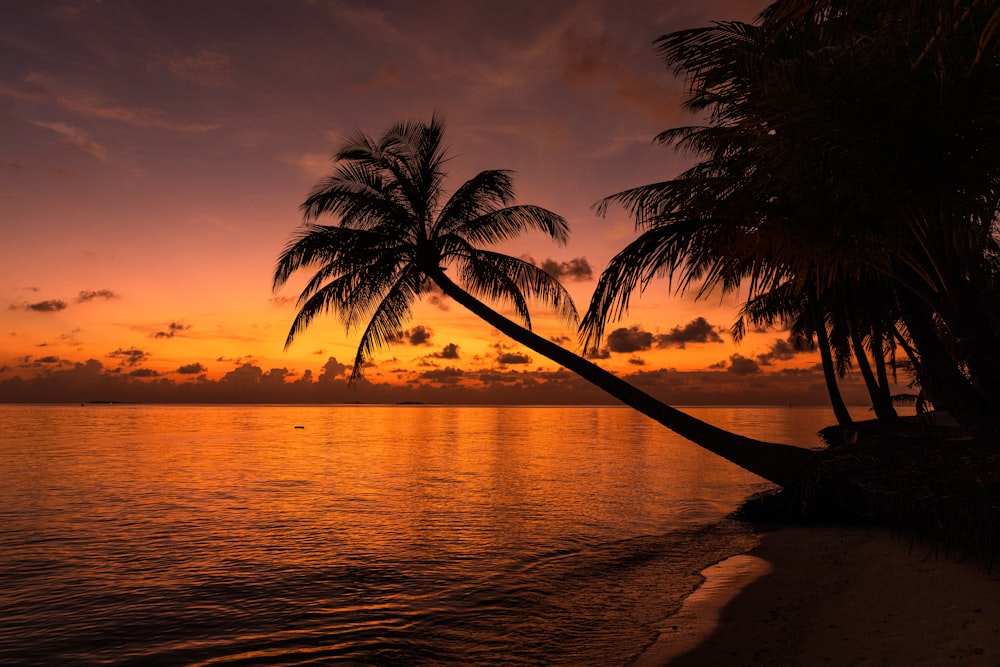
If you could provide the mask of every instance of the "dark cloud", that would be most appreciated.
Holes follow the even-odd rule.
[[[668,333],[655,335],[655,340],[657,347],[668,347],[673,346],[684,349],[687,343],[723,343],[722,339],[718,332],[718,328],[707,322],[704,317],[699,317],[683,326],[676,326]]]
[[[106,356],[113,359],[117,359],[121,363],[128,366],[134,366],[148,359],[149,355],[143,351],[133,347],[128,349],[119,348],[112,352],[107,354]]]
[[[430,284],[425,284],[425,300],[438,309],[442,311],[450,311],[450,300],[436,285]]]
[[[760,367],[756,361],[748,358],[737,353],[730,356],[730,365],[727,372],[737,375],[749,375],[762,372]]]
[[[220,382],[241,386],[251,386],[260,384],[264,372],[261,368],[250,363],[245,363],[232,370],[225,374]]]
[[[526,354],[510,352],[505,352],[498,355],[497,360],[501,365],[512,365],[527,364],[531,363],[531,358]]]
[[[26,310],[37,312],[57,312],[67,308],[66,302],[57,299],[55,300],[47,300],[34,303],[26,304],[22,307]]]
[[[47,356],[36,359],[37,362],[43,364],[50,364],[59,363],[60,361],[59,357],[53,356]]]
[[[154,338],[161,339],[168,339],[173,338],[176,334],[190,329],[191,325],[186,325],[175,322],[171,322],[165,331],[159,331],[150,335]]]
[[[193,363],[179,367],[176,372],[185,375],[192,375],[207,372],[207,368],[199,363]]]
[[[319,381],[324,382],[330,382],[342,376],[350,367],[345,364],[338,362],[335,357],[329,357],[322,369],[320,374]]]
[[[557,345],[564,346],[568,343],[572,343],[572,338],[568,336],[564,335],[555,335],[557,336],[552,336],[548,339]]]
[[[430,342],[433,332],[430,328],[420,325],[418,325],[404,334],[410,345],[416,346],[430,344]]]
[[[453,343],[449,343],[439,352],[434,353],[430,356],[440,359],[450,359],[452,360],[459,359],[458,349],[458,345]]]
[[[609,359],[611,355],[610,349],[606,348],[602,348],[600,349],[593,349],[587,352],[585,356],[588,359],[594,360],[605,359]]]
[[[580,257],[563,262],[559,262],[552,259],[546,259],[541,263],[540,268],[554,278],[558,280],[566,279],[577,281],[584,281],[592,279],[593,275],[593,270],[586,258]]]
[[[645,360],[637,357],[633,357],[628,359],[629,364],[641,366],[646,364]]]
[[[82,303],[91,301],[96,299],[111,300],[119,298],[119,295],[111,290],[107,289],[102,289],[100,290],[84,290],[80,291],[76,299],[77,303]]]
[[[215,360],[218,362],[224,362],[233,363],[238,365],[246,363],[250,363],[254,362],[254,357],[251,355],[245,355],[240,357],[228,358],[220,356]]]
[[[430,304],[443,311],[450,311],[450,301],[444,294],[432,294],[426,298]]]
[[[395,343],[404,343],[415,346],[425,345],[429,345],[434,331],[430,328],[419,324],[411,329],[400,332],[396,335],[390,337],[390,342]]]
[[[141,369],[136,369],[129,372],[127,376],[139,378],[148,377],[159,377],[160,373],[152,369],[144,368],[139,368]]]
[[[631,353],[649,349],[653,343],[654,337],[652,333],[642,330],[637,326],[633,326],[628,328],[620,328],[613,331],[608,335],[607,340],[608,347],[611,352],[620,353]]]
[[[418,376],[421,379],[441,383],[453,383],[457,382],[465,376],[465,372],[462,369],[450,367],[425,371]]]
[[[794,346],[786,340],[780,339],[775,339],[770,350],[768,352],[758,355],[757,359],[760,365],[769,365],[775,360],[789,360],[802,351],[796,350]]]

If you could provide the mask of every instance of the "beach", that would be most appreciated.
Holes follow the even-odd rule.
[[[636,667],[815,665],[960,665],[997,667],[1000,663],[1000,572],[961,554],[945,553],[881,529],[858,527],[793,527],[764,532],[757,548],[705,570],[706,581],[678,613],[664,620],[658,640],[636,660]]]

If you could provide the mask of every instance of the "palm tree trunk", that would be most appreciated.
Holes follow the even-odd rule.
[[[894,421],[899,418],[891,403],[891,399],[888,394],[887,388],[880,385],[869,362],[862,338],[857,332],[855,324],[849,324],[850,336],[855,358],[868,390],[877,419],[884,421]]]
[[[462,289],[448,278],[442,270],[428,272],[429,276],[448,296],[515,341],[559,364],[600,388],[612,396],[696,444],[765,479],[781,486],[786,486],[794,482],[814,456],[813,451],[789,445],[760,441],[729,432],[697,419],[663,403],[593,363],[520,326],[492,309]]]
[[[836,376],[836,371],[833,360],[830,342],[824,319],[819,308],[813,300],[809,299],[807,303],[817,339],[817,346],[819,350],[826,385],[836,419],[841,426],[848,426],[853,423],[838,386]]]
[[[946,410],[963,426],[974,428],[980,424],[987,409],[984,399],[961,372],[948,353],[934,328],[932,316],[923,303],[908,291],[898,290],[897,297],[903,321],[915,346],[919,360],[921,385],[936,407]]]

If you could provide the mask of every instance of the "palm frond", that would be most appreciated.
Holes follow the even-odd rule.
[[[564,218],[544,208],[530,205],[516,205],[492,211],[458,225],[453,225],[450,233],[458,235],[475,244],[494,244],[513,239],[528,231],[541,231],[561,246],[568,240],[569,228]]]
[[[490,170],[481,172],[462,184],[448,200],[443,207],[432,229],[432,235],[436,236],[450,233],[469,221],[510,204],[514,196],[512,172],[504,170]]]
[[[456,256],[462,281],[470,292],[499,303],[511,303],[530,330],[530,317],[527,302],[534,301],[553,311],[563,320],[573,325],[578,323],[579,317],[571,296],[559,281],[535,265],[522,259],[486,250],[468,247],[466,251]]]
[[[350,377],[351,383],[362,378],[364,365],[371,360],[376,352],[398,338],[405,324],[411,318],[411,305],[416,298],[420,280],[415,271],[408,267],[399,276],[376,306],[369,322],[362,333]]]
[[[364,230],[305,223],[297,230],[279,256],[274,272],[272,288],[276,291],[284,285],[293,273],[301,269],[319,265],[321,267],[331,266],[334,273],[349,271],[352,263],[362,261],[359,256],[369,249],[373,252],[383,253],[392,249],[396,242],[383,235]]]

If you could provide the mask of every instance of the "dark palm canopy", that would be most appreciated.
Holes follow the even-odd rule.
[[[335,154],[336,164],[331,174],[316,187],[302,206],[306,222],[281,254],[272,282],[278,290],[299,267],[317,270],[299,296],[298,311],[286,341],[286,349],[316,316],[332,310],[349,330],[364,326],[353,367],[352,380],[358,378],[376,350],[399,338],[415,302],[450,268],[471,295],[513,308],[521,322],[530,329],[529,301],[538,301],[575,325],[578,316],[570,296],[556,280],[525,260],[479,248],[516,237],[526,231],[541,231],[560,244],[567,240],[568,228],[564,218],[537,206],[515,205],[511,172],[500,170],[483,171],[463,184],[446,200],[443,185],[446,150],[442,144],[443,122],[435,115],[428,124],[401,122],[376,139],[360,132],[346,139]],[[339,218],[338,225],[319,225],[313,221],[326,214]]]
[[[937,0],[778,0],[754,24],[726,23],[669,34],[656,41],[657,53],[690,83],[686,106],[708,118],[705,125],[667,130],[657,140],[695,153],[699,162],[676,178],[627,190],[599,204],[619,203],[636,216],[640,236],[613,259],[602,276],[582,325],[587,346],[600,343],[605,323],[626,311],[631,293],[665,274],[680,291],[741,290],[756,323],[805,318],[818,343],[843,370],[853,357],[860,370],[874,362],[873,402],[884,401],[886,384],[874,375],[897,346],[905,350],[924,390],[966,425],[990,427],[1000,422],[1000,136],[1000,47],[997,30],[1000,14],[995,0],[944,2]]]

